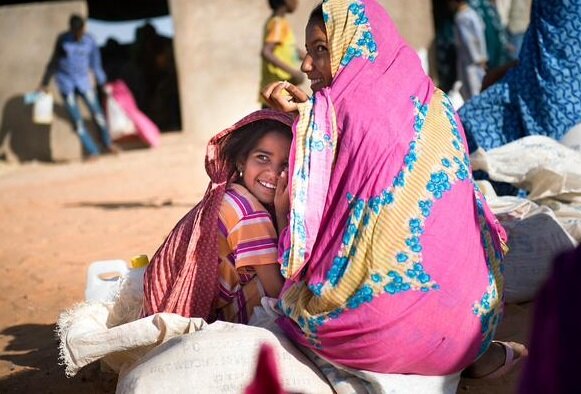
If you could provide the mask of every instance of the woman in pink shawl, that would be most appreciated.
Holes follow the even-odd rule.
[[[287,231],[280,236],[281,268],[286,281],[277,306],[285,316],[278,322],[293,340],[337,365],[383,373],[442,375],[454,373],[466,368],[489,348],[501,316],[503,285],[501,267],[506,237],[472,178],[463,129],[450,101],[425,74],[414,51],[404,42],[384,9],[374,0],[325,0],[312,14],[306,29],[306,57],[301,68],[309,77],[314,94],[311,98],[289,83],[272,84],[262,93],[272,106],[287,112],[298,111],[291,149],[289,187],[291,206]],[[511,362],[514,353],[510,344],[498,345],[496,354]]]

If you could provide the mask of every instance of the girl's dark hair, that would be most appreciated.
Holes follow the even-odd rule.
[[[312,10],[308,20],[309,24],[311,22],[320,22],[324,24],[324,19],[323,12],[322,3],[318,5]]]
[[[274,11],[285,4],[285,0],[268,0],[269,5],[272,10]]]
[[[222,159],[228,161],[236,166],[238,162],[244,161],[252,149],[254,149],[260,139],[270,132],[275,132],[286,136],[292,140],[292,134],[291,127],[275,120],[266,119],[257,121],[246,125],[231,134],[231,136],[224,141],[221,151]]]

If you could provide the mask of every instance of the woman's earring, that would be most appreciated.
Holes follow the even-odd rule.
[[[239,169],[239,178],[243,178],[243,173],[242,169]]]

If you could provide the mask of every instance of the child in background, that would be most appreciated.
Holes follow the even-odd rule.
[[[260,91],[269,84],[276,81],[288,81],[294,84],[300,84],[304,79],[304,75],[300,70],[301,59],[303,58],[301,50],[297,47],[293,31],[289,22],[285,17],[286,13],[291,13],[295,11],[298,5],[298,0],[268,0],[270,6],[272,10],[272,14],[265,23],[263,38],[263,45],[261,53],[262,59],[262,66]],[[264,99],[260,96],[260,101],[263,108],[268,106]]]
[[[483,21],[477,13],[470,7],[466,1],[460,0],[449,0],[448,5],[455,14],[454,19],[454,25],[457,54],[457,72],[458,78],[462,83],[462,87],[460,91],[465,101],[481,92],[482,80],[486,72],[486,68],[488,59],[485,35],[485,26]]]
[[[278,261],[277,233],[273,219],[275,213],[285,221],[288,210],[288,196],[286,192],[286,176],[291,139],[292,117],[272,110],[261,110],[247,116],[233,126],[213,137],[207,148],[206,167],[211,182],[202,201],[179,222],[153,257],[144,277],[144,314],[149,315],[161,312],[175,313],[188,317],[201,317],[208,321],[221,320],[244,324],[248,322],[255,306],[259,306],[262,296],[277,298],[284,282]]]

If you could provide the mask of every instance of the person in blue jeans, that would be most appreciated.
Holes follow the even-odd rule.
[[[85,32],[85,21],[80,15],[72,14],[69,20],[69,30],[60,34],[57,39],[54,51],[44,73],[41,84],[40,89],[47,91],[50,80],[54,74],[56,82],[74,127],[89,158],[95,158],[99,156],[100,152],[99,148],[89,133],[83,120],[77,100],[77,96],[81,97],[90,110],[94,120],[98,127],[105,150],[110,153],[118,153],[118,148],[112,143],[103,112],[99,103],[98,97],[90,81],[90,70],[94,75],[97,83],[101,88],[106,82],[106,76],[101,64],[101,59],[99,49],[94,39]]]

